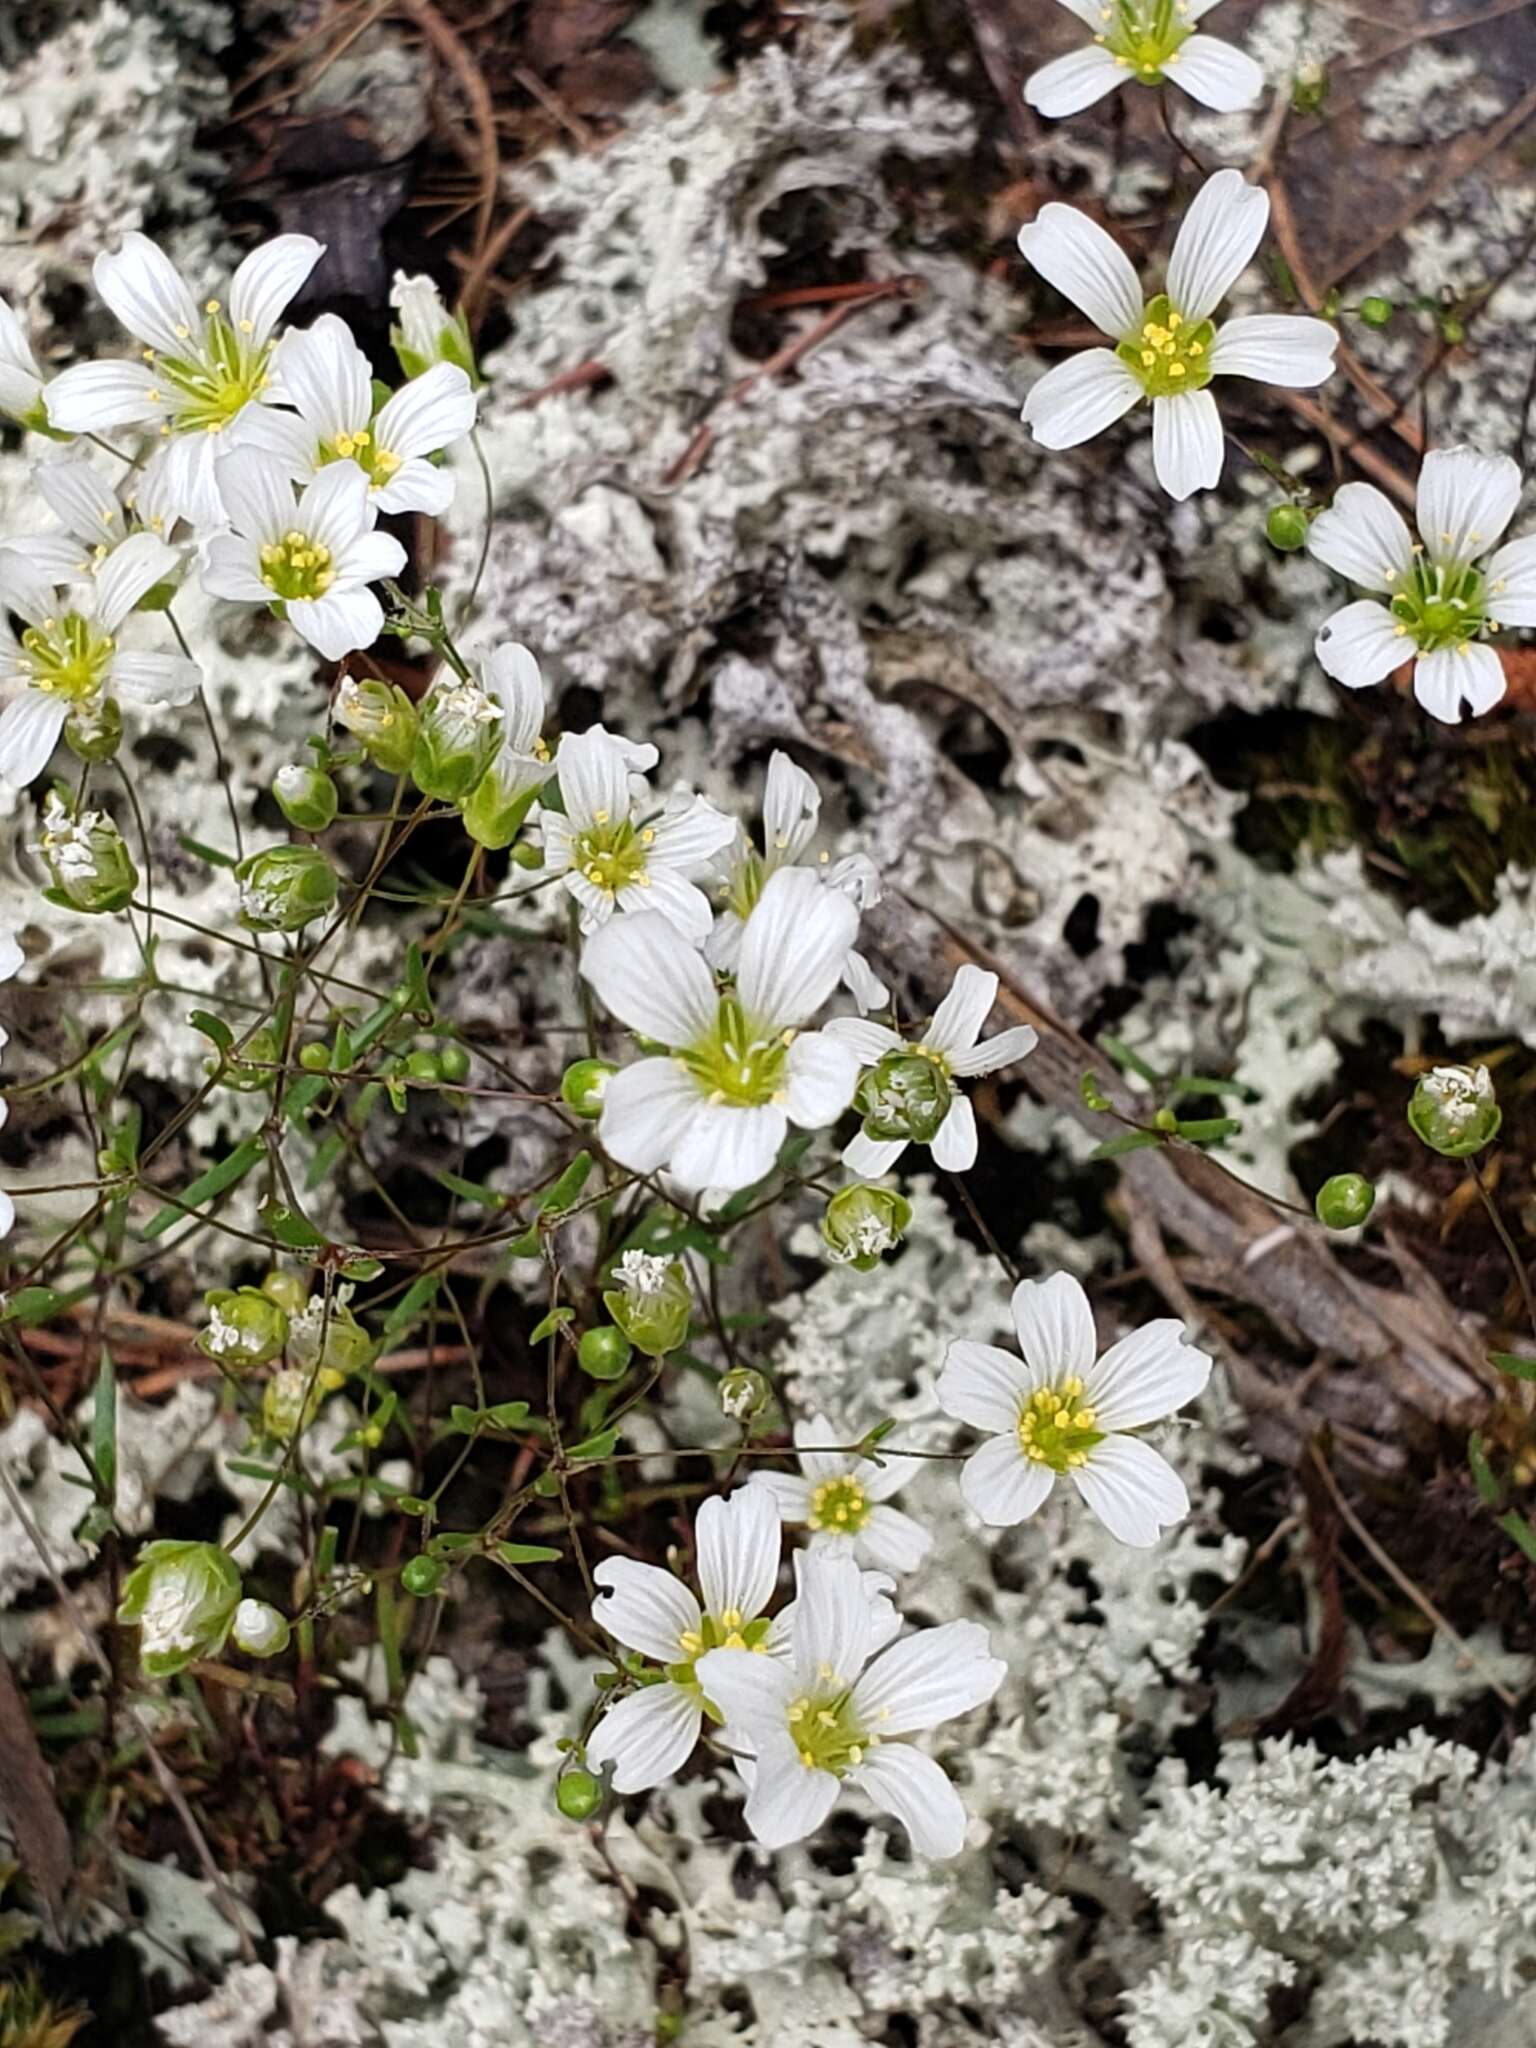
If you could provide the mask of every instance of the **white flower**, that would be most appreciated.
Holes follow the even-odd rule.
[[[42,772],[71,714],[89,715],[111,696],[149,708],[187,703],[202,683],[198,666],[180,655],[134,651],[119,647],[117,633],[141,598],[179,565],[178,552],[147,532],[125,540],[102,565],[80,608],[60,604],[54,585],[17,551],[0,546],[0,690],[17,689],[0,716],[0,779],[23,787]],[[3,619],[7,611],[27,622],[19,642]]]
[[[968,963],[961,967],[920,1042],[910,1043],[889,1027],[869,1020],[834,1018],[825,1033],[852,1050],[868,1073],[859,1088],[858,1101],[865,1127],[843,1151],[843,1163],[862,1178],[875,1179],[890,1171],[911,1141],[930,1145],[935,1163],[948,1171],[967,1171],[976,1161],[978,1136],[970,1100],[952,1085],[955,1079],[983,1076],[1025,1057],[1038,1042],[1037,1032],[1026,1026],[1013,1027],[978,1044],[978,1038],[997,997],[998,976]]]
[[[1261,67],[1243,52],[1223,40],[1194,32],[1194,26],[1219,0],[1059,0],[1094,34],[1091,44],[1053,61],[1031,75],[1024,85],[1025,102],[1050,119],[1077,114],[1129,80],[1154,85],[1166,80],[1179,85],[1202,105],[1219,112],[1236,112],[1256,104],[1266,83]]]
[[[24,955],[14,932],[0,927],[0,984],[12,979],[24,963]],[[0,1189],[0,1240],[8,1236],[14,1225],[15,1213],[12,1198],[4,1189]],[[0,1093],[0,1128],[3,1128],[9,1113],[9,1105],[4,1095]],[[9,1034],[4,1025],[0,1023],[0,1051],[3,1051],[9,1040]]]
[[[897,1573],[915,1571],[933,1545],[933,1535],[909,1515],[885,1504],[911,1475],[913,1460],[890,1456],[879,1462],[830,1447],[844,1440],[823,1414],[796,1422],[794,1434],[802,1475],[758,1470],[748,1484],[762,1488],[773,1501],[782,1522],[809,1528],[812,1548],[848,1553],[864,1565]]]
[[[142,485],[126,503],[100,473],[88,452],[78,448],[59,458],[38,463],[32,469],[32,482],[60,524],[58,530],[21,537],[4,543],[26,558],[50,582],[62,585],[91,579],[114,551],[137,530],[145,528],[163,539],[166,524],[174,524],[159,507],[153,489]]]
[[[1536,535],[1497,545],[1521,499],[1521,471],[1512,459],[1459,447],[1427,453],[1419,474],[1416,508],[1419,543],[1391,503],[1376,487],[1359,482],[1343,486],[1308,530],[1307,550],[1345,579],[1388,600],[1352,602],[1323,622],[1315,648],[1325,672],[1355,690],[1378,683],[1411,659],[1414,694],[1425,710],[1444,722],[1459,722],[1463,700],[1475,716],[1492,708],[1506,693],[1504,666],[1484,637],[1505,626],[1536,627]]]
[[[742,1752],[749,1792],[744,1816],[755,1837],[770,1848],[785,1847],[820,1828],[847,1785],[856,1787],[904,1825],[920,1855],[953,1856],[963,1845],[967,1818],[961,1800],[938,1763],[901,1737],[931,1729],[992,1699],[1007,1671],[990,1653],[987,1632],[975,1622],[957,1621],[922,1631],[875,1653],[870,1602],[852,1559],[804,1552],[796,1557],[798,1599],[789,1658],[753,1657],[733,1648],[711,1649],[697,1664],[698,1681],[725,1718],[725,1743]]]
[[[439,362],[392,394],[375,416],[372,367],[343,320],[327,313],[306,330],[289,330],[275,348],[271,369],[292,412],[268,410],[250,423],[250,439],[287,460],[294,480],[302,484],[330,462],[350,459],[364,469],[377,510],[383,515],[415,511],[438,516],[448,508],[454,494],[453,474],[426,459],[464,438],[474,427],[477,401],[468,376],[457,366]]]
[[[1023,1281],[1012,1294],[1012,1313],[1024,1359],[993,1346],[959,1338],[949,1344],[935,1392],[945,1413],[992,1435],[963,1465],[960,1489],[981,1520],[995,1526],[1012,1526],[1035,1514],[1062,1474],[1069,1475],[1087,1505],[1120,1541],[1139,1548],[1155,1545],[1163,1529],[1189,1513],[1185,1484],[1161,1455],[1129,1432],[1174,1412],[1204,1390],[1212,1359],[1186,1342],[1181,1322],[1159,1318],[1122,1340],[1098,1359],[1094,1322],[1085,1292],[1075,1277],[1059,1272],[1043,1282]]]
[[[207,593],[240,603],[277,606],[299,634],[329,661],[372,644],[383,627],[383,609],[368,584],[400,573],[406,562],[405,550],[396,539],[375,530],[376,511],[364,473],[351,461],[329,464],[305,487],[297,502],[283,460],[253,446],[233,450],[217,464],[218,484],[233,532],[210,540],[201,580]]]
[[[537,660],[527,646],[509,641],[498,646],[478,666],[483,692],[501,708],[500,747],[492,765],[500,801],[508,804],[543,787],[553,773],[549,749],[541,735],[547,714],[546,693]]]
[[[1079,307],[1117,346],[1084,350],[1040,377],[1027,396],[1022,418],[1047,449],[1071,448],[1098,434],[1144,400],[1152,402],[1154,467],[1159,483],[1177,501],[1218,483],[1223,461],[1223,433],[1215,401],[1207,387],[1214,376],[1241,376],[1291,388],[1312,388],[1331,375],[1338,334],[1326,321],[1300,315],[1241,316],[1217,326],[1210,317],[1251,260],[1268,222],[1269,198],[1230,168],[1211,176],[1195,197],[1177,233],[1163,292],[1147,303],[1130,262],[1113,238],[1079,210],[1052,202],[1018,234],[1020,252],[1057,290]]]
[[[742,934],[767,878],[784,866],[813,865],[826,884],[842,890],[861,912],[880,902],[882,891],[879,875],[868,855],[852,854],[830,865],[824,852],[815,863],[806,859],[818,825],[821,796],[814,779],[778,749],[770,757],[764,793],[763,850],[759,853],[740,824],[718,863],[723,876],[724,905],[705,944],[706,958],[717,968],[732,970],[739,955]],[[874,973],[862,953],[851,949],[843,966],[842,980],[863,1012],[881,1006],[890,992]]]
[[[827,1033],[802,1028],[831,995],[858,922],[852,903],[802,870],[789,869],[769,879],[743,940],[734,990],[720,995],[706,962],[673,923],[646,911],[615,920],[594,936],[584,951],[580,969],[613,1014],[636,1031],[670,1049],[665,1056],[645,1058],[613,1075],[604,1094],[598,1137],[613,1159],[643,1175],[666,1168],[684,1189],[736,1192],[771,1172],[791,1122],[809,1130],[832,1124],[848,1104],[858,1077],[858,1056]]]
[[[694,880],[735,832],[735,822],[699,796],[677,790],[660,808],[640,772],[656,764],[655,748],[626,741],[598,725],[583,733],[562,736],[555,761],[565,812],[542,809],[539,818],[547,872],[560,876],[579,907],[582,932],[595,933],[616,911],[656,911],[698,944],[707,936],[712,918],[708,899]]]
[[[769,1624],[762,1614],[776,1588],[781,1542],[778,1519],[767,1496],[747,1488],[703,1502],[695,1519],[696,1564],[702,1602],[670,1571],[624,1558],[603,1560],[592,1575],[604,1593],[593,1603],[593,1617],[613,1638],[663,1667],[667,1675],[611,1705],[587,1746],[587,1760],[595,1771],[614,1763],[614,1789],[623,1794],[649,1789],[680,1770],[698,1741],[707,1705],[693,1666],[706,1651],[727,1643],[765,1655]]]
[[[47,417],[42,377],[25,330],[14,311],[4,299],[0,299],[0,411],[25,424],[38,425]]]
[[[252,408],[276,403],[282,394],[269,372],[277,322],[324,252],[321,244],[305,235],[281,235],[251,251],[232,276],[227,309],[217,297],[205,300],[200,311],[189,287],[158,246],[139,233],[129,233],[117,254],[99,254],[92,269],[97,291],[125,328],[143,345],[139,362],[105,359],[68,368],[47,389],[50,424],[70,432],[106,431],[127,426],[155,427],[165,444],[150,458],[149,473],[173,515],[216,526],[224,518],[213,466],[216,453],[247,438]]]

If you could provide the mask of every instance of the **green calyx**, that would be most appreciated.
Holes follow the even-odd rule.
[[[1159,82],[1178,50],[1193,32],[1185,0],[1107,0],[1101,10],[1102,32],[1094,38],[1140,81],[1150,84]]]
[[[1422,653],[1466,647],[1485,627],[1486,578],[1471,565],[1437,563],[1421,552],[1391,599],[1390,608],[1401,632]]]
[[[1121,340],[1114,353],[1136,376],[1148,398],[1164,398],[1204,388],[1211,380],[1210,354],[1216,331],[1213,321],[1190,322],[1163,293],[1154,298],[1145,309],[1140,329]]]
[[[32,688],[75,705],[86,705],[100,693],[110,665],[116,642],[79,613],[73,611],[22,632],[23,665]]]
[[[793,1034],[778,1034],[768,1037],[755,1037],[738,997],[731,991],[720,996],[715,1027],[708,1037],[677,1055],[713,1102],[755,1107],[772,1102],[782,1091],[788,1048]]]
[[[930,1144],[948,1115],[954,1092],[944,1058],[921,1046],[888,1053],[861,1078],[854,1105],[863,1118],[863,1134],[875,1141],[902,1140]]]

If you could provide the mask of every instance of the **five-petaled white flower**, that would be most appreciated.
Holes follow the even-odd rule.
[[[233,532],[215,536],[207,545],[202,581],[207,593],[239,603],[278,607],[302,637],[329,661],[372,644],[383,627],[383,609],[369,584],[400,573],[407,557],[398,540],[375,530],[376,511],[364,473],[350,460],[327,465],[305,488],[297,501],[283,459],[251,445],[233,450],[217,463],[218,484]]]
[[[228,304],[210,296],[199,309],[191,289],[162,251],[143,234],[129,233],[116,253],[98,254],[92,269],[97,291],[125,328],[142,344],[141,362],[107,359],[73,366],[55,379],[46,392],[50,424],[69,432],[99,432],[127,426],[155,427],[164,443],[150,458],[148,477],[173,515],[213,527],[224,517],[214,470],[216,454],[248,437],[253,409],[278,402],[281,394],[270,368],[276,323],[325,251],[308,235],[284,234],[264,243],[244,259],[230,281]]]
[[[174,523],[158,504],[154,480],[140,484],[129,499],[122,501],[86,451],[78,448],[60,457],[33,465],[31,481],[59,523],[57,529],[23,536],[4,543],[27,558],[49,581],[61,585],[90,579],[117,547],[138,530],[146,529],[164,539],[166,527]]]
[[[34,426],[46,423],[46,407],[42,377],[26,332],[15,312],[4,299],[0,299],[0,411],[21,423]]]
[[[783,1522],[810,1530],[812,1548],[846,1552],[868,1567],[898,1573],[915,1571],[932,1547],[933,1535],[912,1517],[885,1503],[911,1477],[913,1461],[894,1455],[875,1460],[832,1447],[847,1440],[820,1414],[797,1422],[793,1433],[801,1470],[799,1475],[757,1470],[748,1483],[761,1488],[772,1499]]]
[[[940,1766],[916,1746],[899,1738],[929,1730],[992,1699],[1006,1674],[1006,1665],[990,1655],[987,1631],[975,1622],[957,1621],[929,1628],[877,1651],[871,1605],[857,1565],[849,1557],[804,1552],[796,1556],[798,1598],[788,1657],[754,1657],[732,1648],[712,1648],[697,1663],[698,1681],[725,1721],[724,1742],[736,1750],[748,1793],[744,1817],[756,1838],[772,1849],[799,1841],[821,1827],[846,1787],[855,1787],[903,1824],[919,1854],[950,1857],[964,1845],[966,1809]]]
[[[858,1075],[858,1055],[825,1032],[803,1028],[832,994],[858,923],[853,904],[805,870],[786,869],[769,879],[747,928],[733,988],[719,994],[711,969],[674,924],[648,911],[614,920],[591,938],[580,969],[613,1014],[636,1031],[670,1049],[664,1056],[647,1057],[611,1076],[603,1097],[598,1137],[613,1159],[641,1174],[666,1168],[684,1189],[734,1192],[763,1179],[772,1169],[791,1123],[810,1130],[832,1124],[851,1100]]]
[[[870,1020],[837,1018],[828,1023],[825,1033],[853,1051],[866,1071],[859,1084],[856,1105],[863,1117],[863,1128],[842,1153],[844,1163],[859,1176],[875,1180],[892,1169],[910,1141],[930,1146],[935,1163],[950,1172],[967,1171],[975,1162],[978,1146],[976,1123],[969,1099],[952,1085],[956,1079],[981,1077],[1025,1057],[1039,1041],[1035,1030],[1018,1025],[978,1044],[980,1033],[997,997],[998,976],[968,963],[961,967],[920,1042],[909,1042],[889,1027]]]
[[[771,756],[765,784],[763,812],[763,849],[760,854],[741,824],[718,861],[724,903],[705,944],[705,956],[715,967],[732,970],[739,955],[742,935],[767,879],[784,866],[812,865],[827,885],[843,891],[861,912],[880,902],[882,891],[879,875],[868,855],[854,852],[830,864],[825,853],[814,863],[806,858],[818,824],[822,796],[813,778],[778,749]],[[863,1012],[884,1005],[889,993],[861,952],[851,948],[843,967],[842,980]]]
[[[1183,1325],[1175,1319],[1157,1319],[1097,1356],[1096,1330],[1087,1297],[1076,1278],[1060,1272],[1041,1282],[1023,1281],[1012,1294],[1012,1312],[1023,1358],[987,1344],[959,1338],[949,1344],[935,1391],[944,1412],[991,1436],[962,1467],[961,1493],[982,1520],[997,1527],[1018,1524],[1037,1512],[1062,1474],[1070,1477],[1086,1503],[1116,1538],[1130,1546],[1149,1547],[1190,1509],[1185,1485],[1163,1456],[1129,1432],[1170,1414],[1202,1392],[1213,1361],[1185,1340]]]
[[[1428,713],[1447,723],[1459,722],[1463,700],[1475,716],[1492,708],[1504,695],[1507,681],[1498,653],[1482,638],[1505,626],[1536,627],[1536,535],[1497,545],[1521,499],[1521,471],[1512,459],[1458,447],[1428,452],[1420,469],[1416,506],[1418,541],[1381,491],[1366,483],[1348,483],[1309,528],[1307,550],[1346,580],[1387,600],[1357,600],[1327,618],[1317,635],[1316,655],[1327,674],[1355,690],[1380,682],[1409,660],[1414,663],[1413,693]]]
[[[352,459],[366,473],[378,512],[442,514],[453,500],[453,473],[426,459],[463,439],[475,425],[477,400],[464,369],[438,362],[388,398],[375,416],[372,367],[343,320],[327,313],[307,329],[287,331],[275,348],[271,369],[285,400],[295,411],[266,410],[250,424],[250,439],[285,458],[295,482],[303,483],[332,461]]]
[[[1202,105],[1219,112],[1236,112],[1256,104],[1264,89],[1264,72],[1252,58],[1224,40],[1195,32],[1195,26],[1219,0],[1060,0],[1094,35],[1091,43],[1047,64],[1025,80],[1025,102],[1049,119],[1075,115],[1130,80],[1154,86],[1166,80],[1180,86]]]
[[[586,1748],[593,1769],[614,1764],[614,1789],[623,1794],[649,1789],[680,1770],[698,1741],[707,1705],[694,1671],[704,1652],[728,1643],[765,1656],[770,1625],[763,1613],[776,1588],[782,1539],[778,1519],[766,1495],[744,1488],[703,1502],[695,1519],[696,1562],[701,1601],[671,1571],[625,1558],[605,1559],[592,1574],[603,1592],[593,1605],[593,1619],[618,1641],[660,1665],[666,1675],[610,1706]]]
[[[0,717],[0,779],[22,787],[39,775],[72,714],[88,721],[110,697],[147,707],[187,703],[202,683],[198,665],[182,656],[121,648],[118,633],[140,600],[179,566],[179,553],[149,533],[131,535],[102,565],[78,607],[60,602],[55,586],[19,551],[0,546],[0,689],[17,689]],[[3,619],[7,611],[26,621],[19,642]]]
[[[1129,258],[1106,232],[1079,210],[1053,202],[1019,232],[1020,253],[1117,345],[1084,350],[1042,375],[1027,395],[1022,418],[1047,449],[1070,449],[1099,433],[1146,399],[1153,407],[1153,466],[1160,484],[1177,501],[1218,482],[1224,458],[1223,430],[1209,384],[1214,376],[1239,376],[1297,389],[1320,385],[1332,372],[1337,333],[1325,320],[1295,315],[1245,316],[1216,325],[1211,316],[1250,262],[1268,223],[1269,195],[1227,168],[1209,178],[1195,197],[1176,236],[1163,291],[1147,303]]]
[[[559,876],[579,907],[581,931],[594,933],[618,911],[656,911],[699,945],[712,923],[708,899],[696,880],[736,830],[735,822],[700,796],[680,790],[660,804],[643,778],[658,757],[653,745],[626,741],[598,725],[582,733],[562,736],[555,763],[564,810],[541,809],[539,820],[547,873]]]

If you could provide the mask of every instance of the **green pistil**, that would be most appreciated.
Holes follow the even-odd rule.
[[[628,817],[613,821],[607,813],[597,813],[593,825],[576,837],[573,850],[574,867],[585,879],[610,895],[630,886],[648,887],[646,865],[655,835],[650,827],[637,828]]]
[[[1411,639],[1417,650],[1425,653],[1451,648],[1460,649],[1477,637],[1486,624],[1486,581],[1482,573],[1469,565],[1436,563],[1420,552],[1390,602],[1399,635]]]
[[[852,1535],[861,1530],[868,1521],[872,1506],[862,1484],[851,1475],[821,1482],[813,1489],[808,1524],[812,1530]]]
[[[742,1106],[760,1106],[774,1101],[782,1092],[785,1063],[793,1033],[781,1033],[766,1038],[753,1036],[738,997],[732,991],[720,996],[714,1029],[706,1039],[680,1052],[678,1056],[712,1100]]]
[[[850,1693],[845,1691],[829,1698],[806,1695],[794,1700],[787,1709],[789,1731],[805,1768],[827,1771],[838,1777],[862,1763],[877,1741],[854,1720]]]
[[[87,619],[72,611],[59,619],[46,619],[41,627],[28,628],[20,639],[32,688],[75,704],[86,704],[99,693],[110,665],[115,643],[110,635],[98,633]]]
[[[321,465],[337,460],[350,459],[362,468],[375,489],[381,488],[390,482],[403,461],[399,455],[380,446],[370,429],[364,427],[355,434],[343,433],[333,441],[322,442],[318,450]]]
[[[1104,1439],[1104,1432],[1095,1428],[1095,1410],[1083,1404],[1084,1382],[1074,1375],[1057,1386],[1038,1389],[1030,1396],[1021,1413],[1018,1425],[1020,1448],[1027,1459],[1045,1465],[1058,1474],[1083,1466],[1090,1451]]]
[[[236,326],[222,313],[218,300],[208,300],[201,336],[194,339],[191,330],[178,330],[178,335],[191,346],[185,356],[161,355],[145,349],[145,359],[163,379],[171,395],[153,392],[152,400],[168,402],[175,428],[217,433],[267,386],[271,343],[254,344],[252,323],[247,319]]]
[[[1177,52],[1193,31],[1188,21],[1186,0],[1115,0],[1101,9],[1102,32],[1094,38],[1143,83],[1158,83]]]
[[[259,551],[261,580],[277,601],[314,600],[324,595],[334,580],[331,549],[295,529],[290,529],[280,542],[264,544]]]
[[[1210,355],[1216,329],[1210,319],[1191,324],[1174,306],[1166,294],[1159,294],[1146,308],[1140,330],[1120,341],[1115,353],[1134,373],[1149,398],[1163,398],[1201,389],[1211,381]]]

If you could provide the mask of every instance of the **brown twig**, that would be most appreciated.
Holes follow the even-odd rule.
[[[1411,510],[1416,502],[1416,485],[1370,445],[1362,431],[1343,432],[1320,405],[1298,392],[1276,390],[1273,395],[1290,410],[1321,432],[1340,453],[1350,455],[1357,465]]]
[[[452,27],[444,19],[431,0],[396,0],[396,5],[417,24],[458,79],[465,96],[478,143],[480,188],[474,244],[477,258],[490,239],[492,218],[499,186],[500,156],[492,97],[477,63]]]

